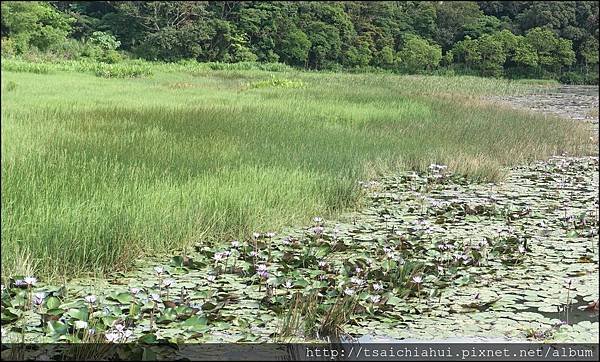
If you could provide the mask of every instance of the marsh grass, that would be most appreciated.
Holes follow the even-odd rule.
[[[152,66],[151,75],[128,79],[95,77],[92,64],[60,64],[54,73],[40,74],[10,70],[2,60],[2,82],[15,82],[19,86],[2,94],[2,273],[5,278],[25,269],[49,278],[86,273],[99,273],[132,267],[133,261],[147,254],[169,253],[195,243],[247,238],[252,232],[306,223],[315,215],[330,217],[355,206],[360,196],[358,181],[400,169],[426,170],[430,163],[447,164],[450,169],[481,180],[494,181],[503,178],[503,167],[566,152],[573,155],[595,153],[585,126],[510,110],[476,100],[479,95],[524,93],[529,88],[517,82],[469,77],[436,77],[302,72],[278,69],[277,77],[302,82],[302,88],[274,87],[247,89],[248,82],[271,82],[273,72],[227,65],[196,72],[202,66],[181,64]]]
[[[340,295],[331,303],[324,303],[323,297],[319,295],[319,290],[314,290],[306,295],[297,292],[289,301],[286,309],[282,312],[281,322],[277,337],[279,341],[284,342],[292,341],[296,338],[304,339],[307,337],[311,339],[319,339],[330,338],[337,339],[345,334],[343,328],[350,320],[353,316],[357,303],[357,299],[353,296]]]

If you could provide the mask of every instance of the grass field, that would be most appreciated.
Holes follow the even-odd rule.
[[[304,73],[286,69],[276,72],[260,70],[202,70],[156,65],[152,72],[136,79],[106,78],[97,73],[64,69],[38,71],[16,67],[2,70],[2,277],[18,274],[32,274],[48,277],[106,272],[131,265],[132,261],[146,254],[168,252],[196,242],[248,237],[254,231],[276,230],[284,226],[303,224],[316,215],[329,217],[355,206],[360,197],[358,181],[400,168],[422,170],[432,163],[448,164],[451,170],[489,181],[501,179],[501,167],[541,158],[565,151],[574,154],[591,154],[594,147],[584,126],[499,108],[477,99],[481,95],[518,93],[530,85],[508,81],[467,77],[436,77],[372,74]]]

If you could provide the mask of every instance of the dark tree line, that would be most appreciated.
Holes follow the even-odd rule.
[[[116,1],[52,1],[48,2],[2,2],[2,56],[25,54],[32,51],[49,52],[67,57],[94,57],[106,62],[118,61],[124,55],[152,60],[175,61],[188,58],[203,61],[235,62],[244,61],[279,62],[310,69],[368,68],[373,67],[411,73],[428,72],[441,69],[491,76],[510,76],[595,77],[597,83],[598,55],[598,3],[594,1],[447,1],[425,2],[418,1],[354,2],[157,1],[134,2]]]

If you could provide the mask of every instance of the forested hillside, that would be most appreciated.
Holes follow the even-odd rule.
[[[2,2],[2,56],[75,58],[86,57],[109,63],[128,57],[167,61],[194,59],[198,61],[237,62],[245,61],[280,62],[301,68],[321,70],[358,69],[364,70],[377,69],[406,73],[470,74],[488,76],[554,78],[569,83],[598,83],[598,3],[594,1],[499,1],[429,2],[407,1],[373,2],[273,2],[211,1],[205,2],[175,1],[132,2],[116,1],[52,1],[48,2]]]

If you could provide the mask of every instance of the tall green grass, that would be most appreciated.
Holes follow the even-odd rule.
[[[152,76],[128,79],[99,78],[90,73],[59,70],[49,75],[6,70],[3,63],[2,81],[17,85],[9,92],[2,92],[2,276],[32,272],[49,277],[110,271],[131,266],[133,261],[146,253],[160,253],[178,249],[195,242],[221,241],[248,236],[251,232],[301,224],[316,215],[331,216],[354,206],[360,196],[356,181],[399,169],[424,169],[432,162],[449,164],[452,170],[485,180],[501,179],[501,167],[565,152],[584,155],[594,151],[584,126],[500,108],[477,99],[480,94],[507,94],[526,91],[524,84],[493,79],[357,74],[278,72],[278,78],[301,82],[302,87],[281,87],[273,83],[271,71],[234,69],[208,70],[204,75],[184,69],[166,71],[162,63],[152,68]],[[259,88],[247,87],[252,82],[262,82]]]

